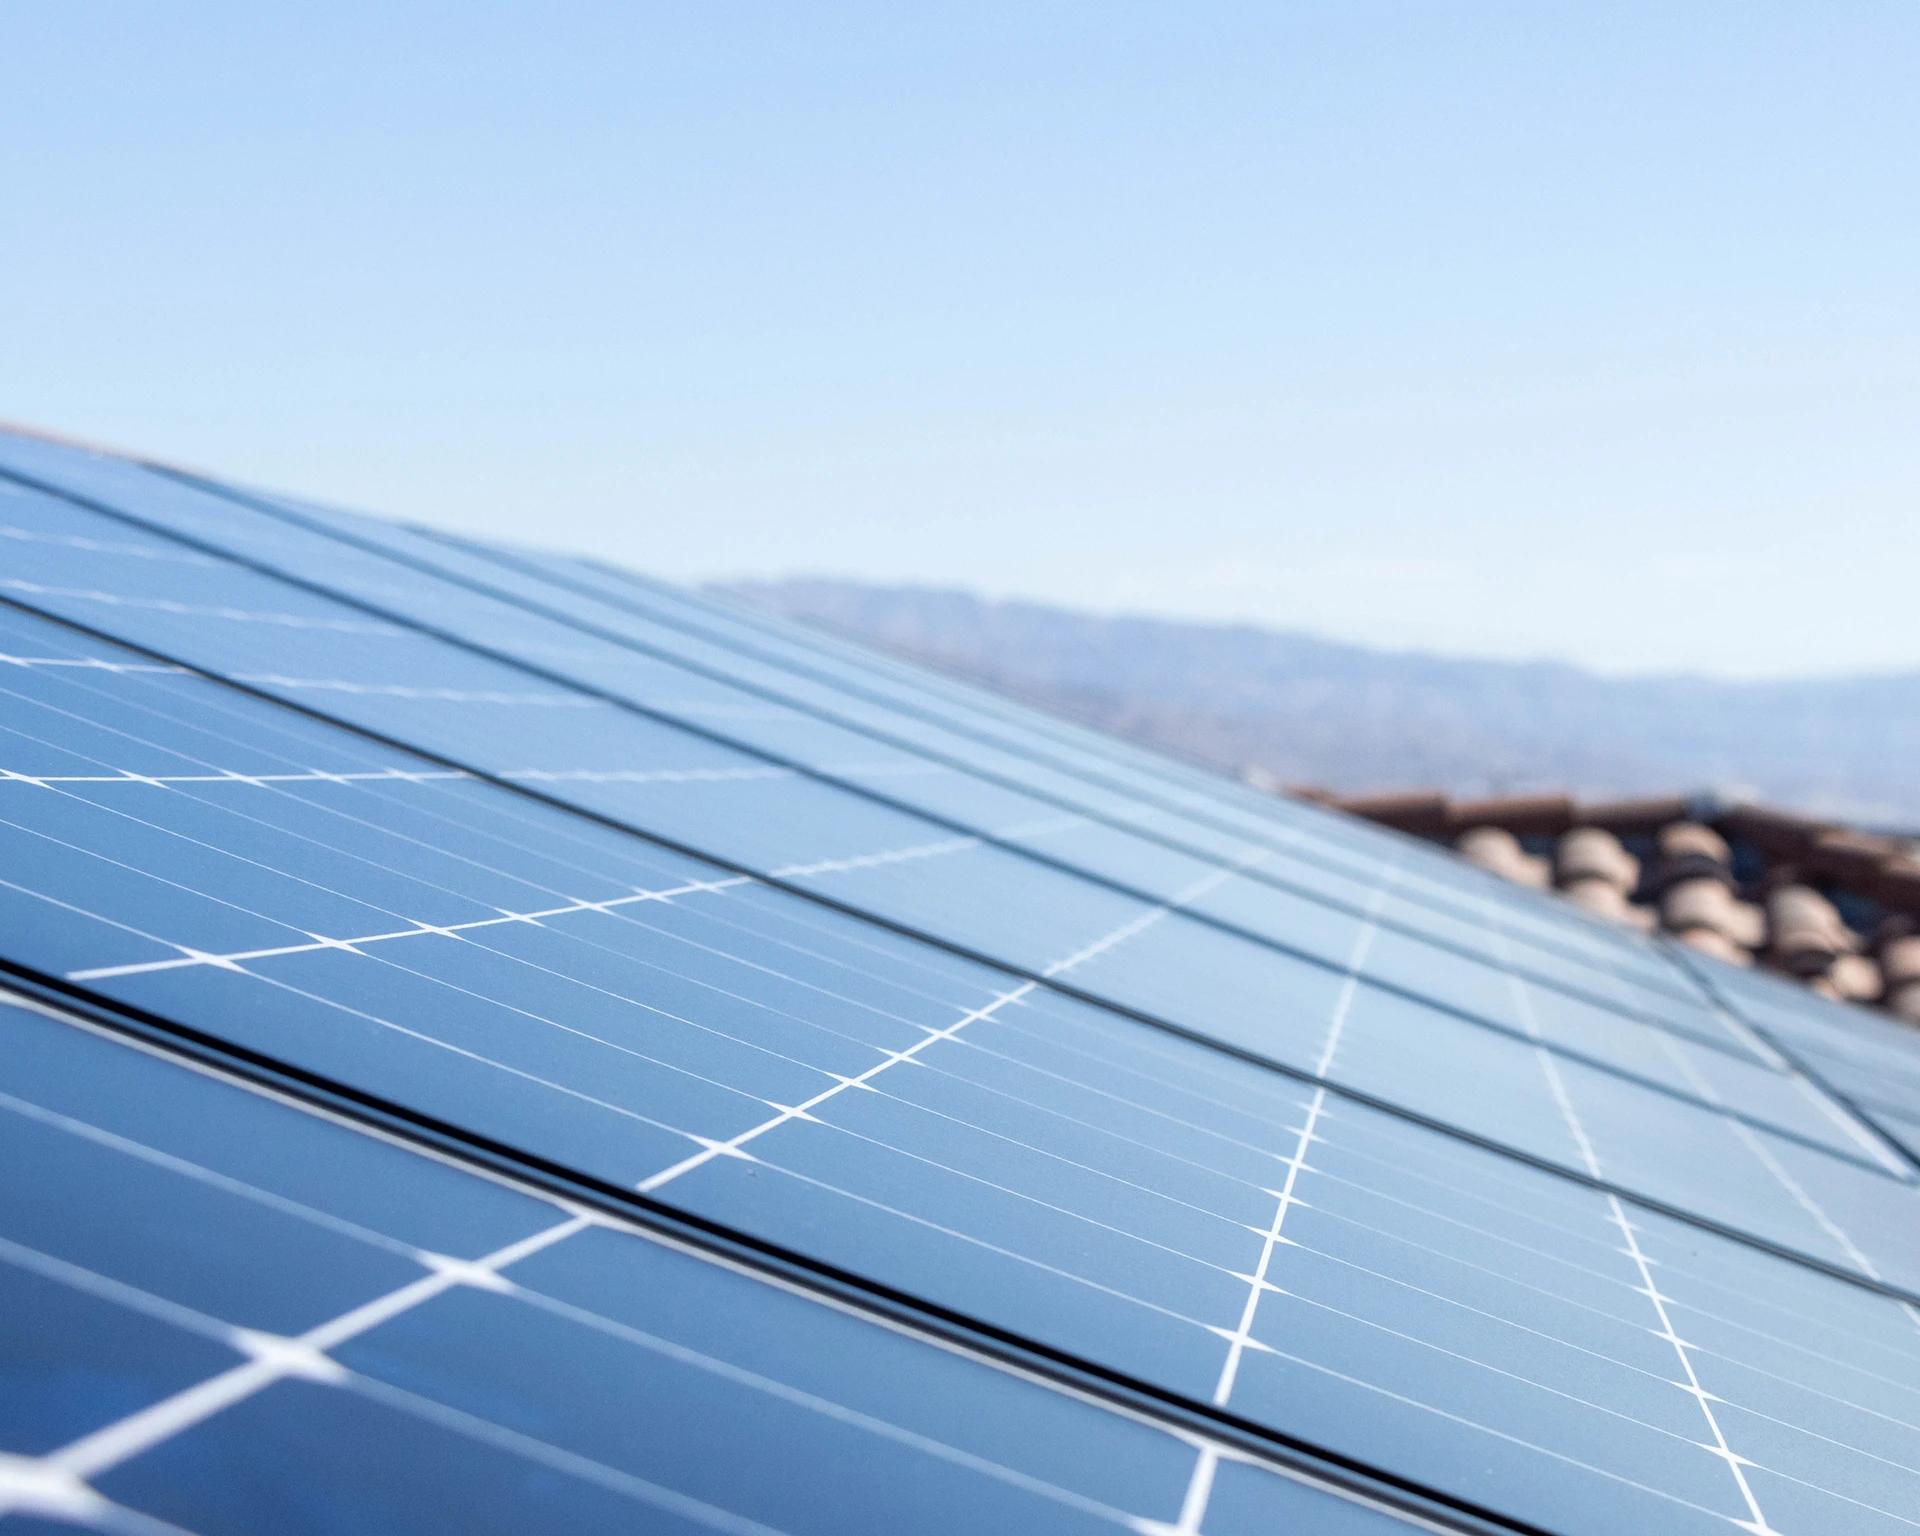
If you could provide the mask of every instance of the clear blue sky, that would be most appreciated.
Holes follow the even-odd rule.
[[[1610,670],[1780,674],[1920,666],[1920,6],[1909,3],[1129,3],[448,5],[0,4],[0,416],[398,515],[606,554],[672,577],[813,572],[952,583],[1095,608],[1252,620],[1357,640],[1488,655],[1566,657]]]

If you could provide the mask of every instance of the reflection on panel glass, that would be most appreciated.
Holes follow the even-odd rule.
[[[0,435],[0,463],[53,489],[0,484],[0,959],[587,1179],[629,1190],[902,1296],[1496,1514],[1561,1532],[1905,1529],[1920,1499],[1920,1228],[1910,1151],[1920,1139],[1920,1052],[1895,1025],[1669,955],[1386,834],[1276,801],[829,640],[578,562],[493,551]],[[50,1020],[8,1014],[19,1164],[48,1170],[8,1191],[8,1314],[48,1320],[3,1334],[18,1368],[0,1505],[117,1529],[242,1529],[273,1507],[286,1528],[1381,1530],[1394,1516],[1285,1478],[1240,1452],[1133,1417]]]
[[[22,546],[68,583],[40,582],[35,601],[91,623],[102,612],[155,648],[493,775],[988,957],[1302,1070],[1325,1074],[1486,1139],[1628,1187],[1795,1250],[1898,1278],[1920,1276],[1910,1182],[1879,1143],[1760,1071],[1741,1083],[1732,1067],[1680,1083],[1640,1077],[1626,1058],[1637,1040],[1669,1032],[1623,1020],[1598,1047],[1567,1038],[1573,1004],[1493,967],[1434,951],[1425,970],[1428,997],[1378,983],[1366,967],[1376,949],[1406,970],[1406,940],[1336,911],[1298,922],[1300,955],[1192,920],[1187,909],[1244,881],[1238,868],[1223,864],[1158,906],[786,770],[323,597],[163,542],[109,544],[107,520],[42,496],[18,511],[36,537]],[[1838,1181],[1851,1208],[1884,1212],[1856,1253],[1839,1244],[1778,1171],[1768,1138],[1782,1132],[1839,1158]],[[117,951],[69,969],[157,1008],[183,986],[226,996],[232,979],[126,971]],[[340,969],[311,949],[257,957],[279,987],[366,1014],[363,996],[334,997],[319,976]],[[284,947],[242,925],[224,939],[169,931],[161,941],[225,957]],[[438,973],[440,945],[416,945],[435,984],[457,986],[494,1017],[504,1003],[490,968],[463,982]],[[290,915],[285,927],[340,936],[325,913]],[[1731,1027],[1710,1050],[1758,1061]],[[83,560],[92,573],[113,572],[117,588],[75,586]],[[1613,1124],[1667,1126],[1650,1140],[1629,1129],[1624,1146],[1611,1142]],[[1335,1026],[1352,1034],[1344,1053],[1325,1055],[1321,1044]],[[1387,868],[1369,900],[1378,905],[1403,879]],[[1466,985],[1473,1010],[1431,1006]],[[201,828],[194,841],[225,850],[233,836]],[[192,894],[258,914],[203,883]],[[1728,1158],[1701,1165],[1690,1154],[1703,1141]],[[478,1053],[489,1061],[514,1059],[488,1037]],[[179,884],[175,872],[134,864],[143,875]],[[469,1070],[462,1063],[431,1085],[437,1093]],[[551,1085],[571,1078],[519,1065]]]
[[[518,1189],[31,1011],[0,1005],[0,1140],[12,1166],[36,1171],[0,1189],[0,1453],[0,1512],[113,1530],[275,1531],[1136,1531],[1177,1522],[1201,1458],[1233,1470],[1220,1531],[1249,1516],[1273,1527],[1388,1532],[1401,1521],[1217,1444],[1150,1421],[528,1190]]]

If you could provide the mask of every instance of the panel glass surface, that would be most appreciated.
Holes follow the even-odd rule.
[[[1190,868],[1125,830],[1129,800],[1057,774],[1036,780],[1034,764],[1002,752],[988,784],[948,732],[945,751],[930,754],[925,734],[906,740],[895,729],[876,739],[872,713],[854,722],[866,735],[837,728],[845,712],[819,709],[821,689],[796,702],[764,666],[743,674],[740,658],[714,645],[690,656],[683,636],[595,599],[521,578],[517,587],[502,588],[515,572],[406,530],[301,505],[296,525],[228,499],[134,467],[0,438],[0,455],[25,456],[29,468],[220,547],[512,654],[747,745],[1020,845],[1029,842],[1028,827],[1060,832],[1060,808],[1076,811],[1078,863],[1101,875],[1145,884],[1149,899],[1162,899],[1190,879]],[[1608,996],[1619,1007],[1701,1021],[1685,978],[1649,947],[1600,930],[1563,910],[1547,912],[1559,934],[1590,960],[1603,948],[1657,984],[1653,998]],[[1234,861],[1257,884],[1289,876],[1324,899],[1331,893],[1294,854],[1312,838],[1287,823],[1284,848],[1263,844],[1267,857],[1252,865],[1243,839],[1189,842],[1189,853]],[[1590,994],[1619,992],[1606,965],[1597,976],[1565,958],[1534,971],[1532,942],[1516,933],[1504,960],[1523,974]],[[1285,940],[1286,911],[1263,919],[1259,904],[1240,900],[1237,915],[1255,930]],[[1401,850],[1404,890],[1428,888],[1418,868],[1433,862],[1432,852]],[[466,586],[421,576],[422,565],[442,570]],[[404,569],[367,553],[373,548],[413,563]],[[340,537],[315,536],[314,520]],[[702,676],[662,661],[698,665]]]
[[[687,625],[696,632],[825,678],[843,693],[875,690],[892,706],[931,717],[957,730],[974,731],[1045,761],[1063,765],[1092,782],[1120,783],[1144,805],[1179,806],[1174,825],[1223,823],[1277,850],[1319,862],[1326,871],[1366,876],[1383,862],[1408,864],[1409,888],[1439,911],[1475,910],[1488,894],[1510,905],[1519,894],[1425,845],[1351,819],[1334,818],[1241,786],[947,678],[711,598],[587,561],[520,550],[508,552],[439,535],[478,554],[588,585],[596,594],[621,597],[650,616]],[[1646,940],[1582,919],[1556,903],[1525,900],[1508,916],[1534,937],[1597,964],[1615,965],[1654,985],[1697,1001],[1696,990]]]
[[[1915,1191],[1893,1155],[1816,1101],[1802,1104],[1790,1086],[1716,1104],[1692,1083],[1684,1088],[1579,1071],[1584,1062],[1537,1020],[1493,1030],[1360,980],[1360,964],[1381,936],[1357,924],[1344,973],[1194,922],[1176,909],[1237,877],[1224,866],[1158,908],[968,837],[936,837],[912,816],[796,776],[404,627],[369,619],[339,603],[168,544],[110,541],[114,524],[48,498],[10,500],[25,558],[45,557],[45,575],[25,597],[99,620],[103,615],[172,654],[1275,1061],[1327,1076],[1497,1143],[1587,1174],[1621,1170],[1626,1188],[1830,1262],[1865,1265],[1900,1284],[1920,1279],[1920,1225],[1910,1220]],[[1845,1204],[1879,1212],[1857,1258],[1777,1175],[1774,1165],[1802,1145],[1823,1149],[1816,1180],[1845,1192]],[[130,972],[118,953],[71,969],[95,984],[163,989],[181,982],[171,971]],[[249,954],[266,940],[187,935],[176,924],[168,943],[213,955]],[[440,984],[460,984],[497,1009],[496,982],[482,977],[456,983],[420,945]],[[336,932],[322,920],[332,915],[290,914],[298,931]],[[101,837],[66,842],[101,864]],[[538,713],[538,728],[502,725],[502,714]],[[199,829],[188,834],[218,849],[233,837]],[[278,964],[303,974],[313,964],[309,952]],[[115,586],[79,586],[79,565]],[[143,873],[179,884],[178,870],[146,867]],[[1345,1044],[1337,1054],[1322,1043],[1338,1028]]]
[[[1004,748],[921,708],[908,710],[897,696],[878,701],[838,668],[831,686],[814,674],[801,647],[789,644],[779,666],[735,629],[722,644],[700,630],[661,621],[609,577],[594,586],[565,571],[564,562],[528,560],[305,503],[265,502],[359,542],[547,612],[657,655],[676,659],[928,757],[1046,797],[1051,804],[1134,830],[1203,858],[1231,862],[1246,870],[1256,887],[1270,884],[1338,903],[1339,876],[1299,853],[1315,840],[1292,822],[1266,823],[1226,837],[1191,816],[1176,816],[1133,794],[1122,793],[1032,753],[1037,733],[1022,733],[1023,752]],[[1579,961],[1548,949],[1535,970],[1535,945],[1515,937],[1501,958],[1524,975],[1539,975],[1577,991],[1601,991],[1617,1008],[1698,1022],[1699,1000],[1683,976],[1643,944],[1634,956],[1640,980],[1628,983],[1601,960],[1590,935],[1583,935]],[[1133,863],[1150,852],[1099,835],[1105,828],[1081,824],[1049,834],[1045,851],[1060,854],[1064,838],[1076,845],[1067,860],[1123,879],[1153,881],[1152,873]],[[1243,898],[1219,915],[1285,939],[1287,919]],[[1416,903],[1403,917],[1412,932],[1431,939],[1448,932],[1447,916]],[[1485,956],[1492,949],[1483,927],[1468,923],[1446,936]],[[1177,865],[1159,875],[1162,882],[1187,878]],[[1408,863],[1406,848],[1389,848],[1394,863]],[[778,735],[762,743],[775,751],[786,749]],[[1396,915],[1380,914],[1385,927],[1396,926]],[[1612,937],[1620,957],[1634,952]],[[1250,858],[1257,848],[1268,856],[1255,863]],[[924,706],[925,689],[911,699]],[[1638,995],[1652,981],[1651,997]]]
[[[1292,808],[1271,819],[1192,789],[1249,852],[1198,854],[1121,832],[1092,813],[988,828],[1084,869],[1126,856],[1104,885],[615,705],[578,684],[582,664],[681,688],[685,718],[736,707],[687,669],[624,648],[587,655],[581,630],[497,627],[494,659],[422,631],[473,622],[472,597],[352,550],[364,600],[431,604],[400,624],[41,496],[7,496],[8,593],[440,756],[432,761],[19,613],[1,620],[0,955],[1044,1344],[1554,1530],[1904,1529],[1913,1509],[1917,1315],[1896,1299],[1608,1193],[1609,1185],[1895,1287],[1920,1278],[1908,1163],[1818,1088],[1827,1063],[1905,1062],[1895,1045],[1749,986],[1716,1002],[1662,957],[1388,838]],[[284,1375],[137,1465],[240,1466],[314,1421],[350,1462],[421,1434],[425,1466],[462,1413],[534,1439],[645,1481],[540,1377],[540,1361],[575,1383],[612,1369],[565,1328],[497,1324],[490,1286],[459,1283],[393,1321],[391,1371],[333,1358],[454,1415],[403,1433],[328,1382]],[[201,1298],[226,1332],[155,1342],[149,1402],[207,1378],[205,1346],[231,1347],[236,1309],[272,1302],[281,1339],[391,1290],[379,1251],[336,1263],[308,1237],[258,1238],[238,1221],[226,1292]],[[1054,1482],[1138,1529],[1268,1529],[1267,1470],[1186,1443],[1155,1504]],[[845,749],[887,747],[895,779],[951,782],[983,823],[1034,811],[1018,790],[798,710]],[[1027,971],[1012,975],[619,830],[640,827]],[[1322,902],[1256,876],[1283,833],[1318,822]],[[314,533],[246,514],[309,579],[341,582]],[[140,1326],[106,1311],[76,1330],[133,1359]],[[610,1236],[596,1228],[513,1263],[516,1281]],[[930,721],[991,716],[959,690],[928,689]],[[651,1327],[556,1281],[541,1293],[642,1331]],[[1027,753],[1054,773],[1079,740],[1064,730]],[[1407,1118],[1407,1112],[1568,1171],[1572,1179]],[[1883,1088],[1868,1110],[1893,1137],[1903,1090]],[[996,752],[1045,733],[1010,708]],[[1063,986],[1160,1020],[1190,1039],[1065,994]],[[478,1350],[494,1374],[455,1390],[450,1377]],[[1220,1045],[1324,1079],[1336,1092],[1222,1052]],[[1385,1517],[1344,1504],[1306,1528]],[[101,1491],[144,1509],[131,1481]]]
[[[1223,854],[1243,876],[1232,889],[1206,894],[1188,908],[1282,945],[1299,943],[1301,903],[1286,884],[1268,889],[1287,856],[1241,843],[1197,848],[1202,858],[1140,835],[1114,816],[1117,796],[1061,795],[1058,777],[1035,799],[1031,774],[1021,783],[1004,773],[987,780],[951,754],[936,762],[901,747],[898,737],[876,738],[791,707],[766,689],[764,680],[720,676],[707,655],[703,673],[664,660],[657,644],[640,651],[615,631],[630,631],[635,620],[617,610],[596,606],[586,631],[546,616],[589,601],[567,592],[548,592],[542,614],[426,574],[300,525],[289,524],[220,497],[130,467],[84,461],[83,483],[178,531],[275,566],[433,627],[563,674],[571,681],[725,737],[753,752],[773,753],[770,772],[794,765],[942,819],[946,823],[1057,859],[1158,903],[1189,887]],[[1538,967],[1533,946],[1517,937],[1504,944],[1502,964],[1528,978],[1718,1039],[1723,1033],[1701,1005],[1658,992],[1635,997],[1619,977],[1547,955]],[[397,558],[447,565],[458,553],[401,529],[370,535],[366,519],[335,519],[355,541],[391,548]],[[1436,1001],[1462,1007],[1458,985]],[[1452,974],[1438,962],[1430,974],[1442,983]],[[471,569],[454,573],[472,584]],[[1485,938],[1469,952],[1486,953]]]
[[[1177,1522],[1201,1454],[1233,1468],[1232,1495],[1199,1529],[1228,1532],[1250,1517],[1267,1526],[1377,1534],[1408,1528],[1376,1506],[1361,1505],[1220,1447],[799,1290],[34,1012],[0,1004],[0,1145],[35,1178],[0,1182],[0,1453],[0,1514],[115,1530],[245,1531],[1136,1531]]]
[[[237,778],[179,750],[217,740],[207,727],[92,791],[181,800],[198,829],[244,812],[255,839],[245,917],[275,925],[213,965],[205,948],[70,974],[97,988],[532,1151],[1203,1401],[1219,1392],[1225,1365],[1279,1346],[1249,1333],[1273,1292],[1336,1301],[1364,1270],[1388,1275],[1355,1335],[1334,1354],[1317,1327],[1281,1342],[1313,1382],[1355,1381],[1360,1403],[1399,1403],[1436,1349],[1460,1366],[1409,1410],[1432,1434],[1373,1437],[1353,1405],[1340,1449],[1478,1501],[1533,1466],[1559,1529],[1618,1529],[1658,1507],[1717,1509],[1685,1476],[1648,1473],[1641,1429],[1588,1449],[1581,1478],[1546,1477],[1566,1446],[1535,1439],[1486,1459],[1538,1411],[1528,1394],[1563,1390],[1552,1364],[1518,1380],[1504,1351],[1537,1326],[1506,1289],[1482,1297],[1469,1277],[1425,1318],[1435,1266],[1507,1276],[1521,1247],[1546,1245],[1564,1270],[1606,1268],[1608,1198],[841,917],[693,864],[644,862],[645,845],[585,826],[563,843],[564,816],[392,756],[366,758],[352,739],[190,677],[87,667],[33,669],[99,686],[139,685],[174,718],[200,693],[221,698],[224,739],[254,743]],[[298,852],[302,903],[362,864],[387,870],[380,901],[285,920],[286,891],[267,874]],[[1230,1406],[1291,1433],[1319,1435],[1326,1404],[1248,1371]],[[1318,1291],[1292,1273],[1309,1260],[1291,1223],[1296,1205],[1340,1217],[1314,1248],[1334,1278]],[[1583,1408],[1579,1434],[1626,1420],[1672,1426],[1630,1397]],[[1771,1275],[1776,1261],[1687,1230],[1687,1250]],[[138,716],[151,742],[161,710],[89,708],[127,739]],[[196,921],[177,885],[157,895],[144,921]],[[1840,1282],[1824,1280],[1819,1316],[1862,1305]],[[85,786],[14,781],[14,791],[82,796]],[[1336,1143],[1378,1173],[1370,1183],[1334,1161]],[[1672,1377],[1625,1376],[1663,1404]],[[140,852],[125,829],[113,849],[121,864]],[[1526,1239],[1483,1245],[1516,1221]],[[402,849],[448,848],[437,866]],[[236,899],[204,921],[233,923]],[[1376,1243],[1402,1256],[1382,1271]],[[1565,1524],[1585,1506],[1599,1523]]]

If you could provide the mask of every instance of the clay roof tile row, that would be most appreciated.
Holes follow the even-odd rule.
[[[1701,952],[1738,965],[1758,963],[1844,1001],[1878,1002],[1892,1013],[1920,1025],[1920,846],[1909,840],[1755,804],[1719,805],[1707,798],[1682,795],[1599,801],[1539,794],[1456,800],[1438,790],[1344,797],[1319,789],[1296,794],[1407,833],[1453,846],[1468,861],[1519,884],[1557,888],[1566,900],[1600,917],[1664,931]]]

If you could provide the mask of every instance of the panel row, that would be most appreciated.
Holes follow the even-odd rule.
[[[1712,1528],[1750,1518],[1748,1500],[1829,1520],[1896,1517],[1914,1489],[1920,1331],[1898,1303],[1258,1067],[282,708],[22,616],[10,621],[9,776],[0,789],[10,879],[0,939],[9,957],[761,1238],[1456,1495],[1568,1532]],[[1709,1181],[1836,1265],[1901,1236],[1906,1185],[1723,1117],[1698,1116],[1723,1142],[1664,1143],[1665,1178]],[[1565,1158],[1629,1156],[1644,1125],[1601,1121],[1605,1099],[1542,1051],[1534,1090],[1584,1109],[1526,1127],[1526,1083],[1483,1085],[1485,1113],[1522,1135],[1569,1138]],[[1306,1042],[1328,1068],[1351,1048],[1416,1081],[1420,1069],[1375,1046],[1346,982]],[[1131,915],[1047,964],[1058,979],[1122,962],[1166,917]]]
[[[126,1532],[609,1532],[1194,1531],[1301,1529],[1367,1536],[1411,1529],[1381,1507],[840,1304],[43,1015],[0,1003],[0,1145],[9,1167],[35,1172],[0,1184],[0,1517]]]
[[[1493,1142],[1614,1182],[1795,1249],[1911,1284],[1920,1271],[1908,1168],[1846,1113],[1756,1050],[1743,1056],[1588,1006],[1488,965],[1458,961],[1458,985],[1511,999],[1515,1022],[1498,1029],[1422,1003],[1402,983],[1440,975],[1454,956],[1335,910],[1301,902],[1290,923],[1303,946],[1325,952],[1320,962],[1249,942],[1188,918],[1185,907],[1249,888],[1230,868],[1214,867],[1157,907],[811,780],[480,655],[219,560],[151,541],[65,503],[23,495],[7,498],[24,564],[65,580],[29,579],[21,598],[122,630],[164,651],[581,807],[1109,1001],[1394,1102]],[[127,832],[122,777],[104,788],[62,790],[63,816],[84,797],[111,826],[61,841],[91,856]],[[165,935],[212,966],[259,947],[244,925],[212,919]],[[118,941],[66,969],[85,976],[135,975],[137,947]],[[261,913],[296,930],[351,938],[383,928],[328,928],[316,915]],[[1868,1238],[1841,1243],[1818,1206],[1838,1207]],[[235,834],[197,825],[185,835],[216,849],[235,845]],[[12,765],[16,784],[45,786],[51,772]],[[1723,1010],[1713,1013],[1730,1045],[1748,1037]],[[1383,904],[1399,881],[1388,868],[1369,900]],[[171,843],[143,873],[164,879]],[[222,913],[247,905],[207,889]]]
[[[32,466],[166,527],[476,644],[539,664],[572,682],[721,737],[737,746],[1068,864],[1160,900],[1226,861],[1264,889],[1195,902],[1192,910],[1284,945],[1299,944],[1303,898],[1361,913],[1378,878],[1377,866],[1342,875],[1301,859],[1302,828],[1290,825],[1284,844],[1192,827],[1186,843],[1140,821],[1152,808],[1012,751],[985,749],[961,734],[904,716],[674,629],[595,593],[582,593],[402,528],[303,507],[298,525],[274,517],[114,461],[87,461],[56,453]],[[1551,987],[1726,1043],[1685,976],[1655,951],[1562,911],[1552,914],[1552,942],[1578,944],[1578,959],[1556,954],[1527,910],[1509,911],[1510,936],[1495,952],[1481,901],[1465,890],[1437,911],[1416,898],[1435,886],[1402,847],[1401,889],[1373,917],[1388,929],[1403,924],[1421,941],[1512,968]],[[1469,984],[1459,996],[1442,989],[1441,1001],[1513,1023],[1504,990],[1491,1000]]]

